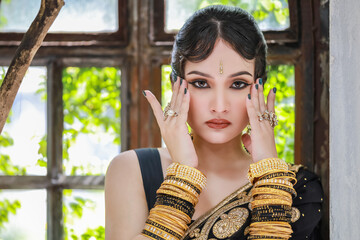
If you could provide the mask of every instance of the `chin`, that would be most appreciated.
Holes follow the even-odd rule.
[[[235,138],[239,136],[242,132],[241,131],[237,134],[234,134],[234,132],[213,132],[211,133],[207,132],[198,136],[202,138],[205,141],[212,144],[223,144],[231,141]]]

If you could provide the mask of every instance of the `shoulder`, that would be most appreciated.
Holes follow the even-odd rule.
[[[114,157],[109,166],[105,178],[105,233],[109,239],[130,239],[140,233],[148,214],[147,207],[141,174],[138,162],[137,154],[133,149],[128,151],[125,151]]]
[[[113,158],[108,167],[106,175],[106,178],[112,177],[118,175],[120,175],[120,173],[125,173],[123,174],[129,173],[129,175],[133,175],[133,173],[137,171],[138,167],[137,158],[137,156],[134,150],[130,150],[122,152]]]

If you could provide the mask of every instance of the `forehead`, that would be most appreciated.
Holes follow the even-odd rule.
[[[194,70],[201,71],[211,74],[219,73],[220,62],[222,62],[224,75],[229,74],[236,72],[240,70],[246,70],[254,76],[255,59],[250,60],[246,59],[239,54],[227,43],[221,39],[216,42],[213,51],[209,56],[209,57],[204,60],[200,62],[186,62],[185,67],[185,74],[189,72]]]

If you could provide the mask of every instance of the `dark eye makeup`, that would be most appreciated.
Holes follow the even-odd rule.
[[[187,82],[197,88],[210,88],[210,87],[206,80],[193,80],[195,81]],[[231,86],[230,88],[237,89],[242,89],[250,85],[252,85],[243,81],[234,81]]]

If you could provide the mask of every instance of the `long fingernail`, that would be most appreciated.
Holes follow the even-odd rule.
[[[184,89],[184,94],[188,93],[187,92],[187,88]]]
[[[146,98],[146,93],[143,89],[142,92],[143,94]]]
[[[256,83],[255,88],[258,89],[258,84],[257,85]]]
[[[182,85],[183,80],[184,79],[180,78],[180,85]]]
[[[275,86],[273,89],[274,94],[275,93],[276,93],[277,90]]]
[[[262,85],[263,83],[263,81],[261,77],[259,80],[259,84]]]
[[[248,95],[248,99],[250,100],[251,99],[251,95],[249,93]]]

